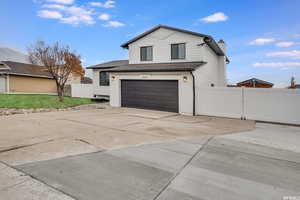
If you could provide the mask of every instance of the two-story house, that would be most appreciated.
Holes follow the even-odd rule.
[[[128,107],[176,112],[191,115],[195,114],[195,96],[198,95],[198,88],[203,87],[226,87],[226,64],[229,62],[225,54],[226,49],[223,39],[217,43],[211,36],[167,26],[163,25],[158,25],[121,45],[124,48],[129,50],[129,60],[117,60],[89,67],[88,68],[93,70],[94,97],[109,97],[111,106],[116,107]]]

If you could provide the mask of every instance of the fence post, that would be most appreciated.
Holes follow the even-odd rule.
[[[242,114],[241,118],[242,120],[246,120],[245,111],[245,87],[242,87],[241,94],[242,92]]]

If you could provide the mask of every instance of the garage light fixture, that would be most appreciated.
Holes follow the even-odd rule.
[[[184,82],[187,82],[188,78],[187,76],[184,76],[183,79]]]

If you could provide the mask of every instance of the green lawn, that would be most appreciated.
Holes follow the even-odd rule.
[[[84,98],[64,97],[64,102],[60,103],[57,96],[49,95],[34,95],[12,94],[0,94],[0,108],[53,108],[60,108],[71,107],[80,105],[85,104],[92,104],[93,102],[89,99]]]

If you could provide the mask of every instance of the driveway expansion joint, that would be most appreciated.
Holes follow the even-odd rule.
[[[197,155],[203,150],[214,137],[215,136],[212,136],[207,139],[207,140],[204,144],[200,145],[200,147],[191,157],[184,165],[184,166],[180,168],[168,182],[159,192],[153,199],[153,200],[157,200],[160,196],[178,176],[179,175],[180,175],[182,171],[186,168]]]
[[[3,153],[16,150],[24,148],[29,147],[36,145],[37,145],[50,142],[55,141],[55,139],[52,139],[48,140],[36,143],[25,145],[16,146],[7,148],[7,149],[0,150],[0,154]]]
[[[255,156],[263,158],[270,159],[274,160],[287,162],[293,164],[300,164],[300,162],[288,160],[286,159],[277,158],[273,156],[268,155],[264,155],[260,154],[247,152],[243,151],[240,151],[235,149],[231,151],[233,151],[241,154],[245,154],[253,156]],[[227,146],[226,144],[222,144],[222,147],[218,146],[218,145],[211,144],[208,146],[218,149],[222,149],[226,147]],[[259,146],[263,147],[263,145],[253,143],[249,142],[248,144],[252,145]],[[273,147],[268,147],[271,148],[275,149],[279,151],[281,150],[282,151],[281,149]],[[290,150],[286,150],[284,151],[288,151]],[[291,150],[290,152],[292,152]]]
[[[22,173],[23,175],[31,178],[45,185],[55,191],[57,191],[69,197],[73,198],[73,200],[79,200],[79,199],[75,197],[71,194],[67,193],[64,191],[58,188],[52,186],[45,182],[46,181],[41,180],[38,178],[14,166],[8,164],[2,161],[0,161],[0,163],[4,164],[4,165],[17,171]],[[6,189],[12,187],[14,187],[20,184],[27,182],[29,180],[26,180],[12,186],[7,187]]]

